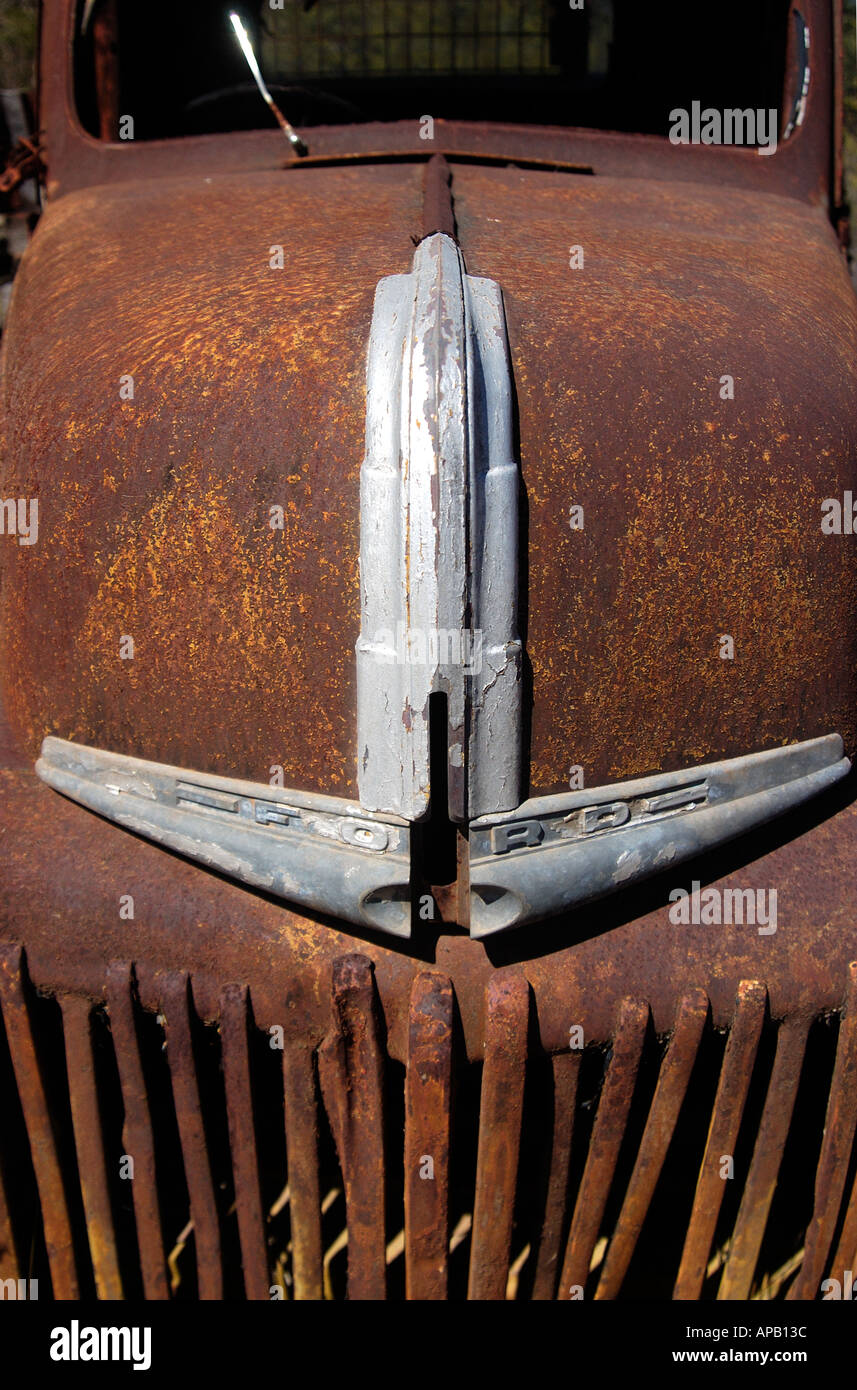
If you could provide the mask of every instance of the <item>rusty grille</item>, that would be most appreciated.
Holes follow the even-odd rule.
[[[857,974],[853,966],[845,1014],[769,1020],[764,986],[743,982],[728,1032],[711,1028],[706,994],[693,990],[679,1000],[671,1036],[655,1038],[645,1002],[624,998],[612,1039],[580,1051],[527,1057],[530,1000],[523,975],[497,971],[487,986],[484,1063],[463,1061],[450,980],[434,970],[417,975],[411,995],[406,1067],[388,1058],[371,964],[364,955],[341,955],[332,966],[330,1029],[318,1049],[257,1027],[245,987],[226,986],[217,1022],[199,1019],[186,973],[163,973],[159,1015],[141,1009],[130,964],[111,965],[102,1002],[38,994],[19,949],[5,948],[1,961],[3,1033],[0,1037],[0,1277],[40,1279],[43,1297],[211,1298],[390,1298],[553,1299],[579,1289],[586,1298],[815,1297],[824,1274],[853,1268],[857,1249],[857,1192],[852,1151],[857,1110]],[[726,1155],[734,1161],[734,1179],[723,1176]]]

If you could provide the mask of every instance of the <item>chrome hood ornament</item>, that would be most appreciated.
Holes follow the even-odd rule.
[[[447,694],[449,815],[453,821],[513,808],[521,797],[521,644],[517,634],[518,469],[513,457],[512,380],[501,293],[495,282],[466,275],[460,250],[449,236],[438,232],[418,245],[411,275],[384,278],[377,288],[368,359],[366,454],[361,477],[361,572],[362,628],[357,647],[359,790],[363,806],[417,820],[427,815],[430,800],[429,699],[434,692]]]

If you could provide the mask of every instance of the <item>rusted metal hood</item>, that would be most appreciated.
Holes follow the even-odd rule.
[[[409,268],[421,209],[421,168],[380,166],[182,178],[72,194],[49,206],[21,270],[6,347],[4,496],[39,497],[39,544],[6,547],[1,627],[10,721],[24,750],[34,759],[45,734],[266,783],[282,768],[282,785],[345,795],[356,787],[354,646],[359,629],[359,472],[364,447],[366,346],[376,284],[382,275]]]
[[[855,382],[857,305],[833,234],[822,213],[795,201],[725,188],[461,165],[453,180],[456,219],[470,274],[492,277],[502,285],[519,411],[522,478],[522,632],[532,670],[531,793],[567,790],[571,768],[581,768],[585,786],[692,766],[708,758],[737,756],[838,730],[850,753],[855,740],[855,554],[852,536],[822,533],[822,501],[857,492]],[[572,529],[571,507],[583,508],[583,530]]]

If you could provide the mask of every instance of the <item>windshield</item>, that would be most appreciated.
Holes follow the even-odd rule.
[[[293,0],[222,4],[202,0],[81,0],[76,51],[76,85],[81,121],[91,133],[117,139],[116,116],[132,114],[135,140],[268,127],[273,119],[256,88],[229,21],[229,9],[237,10],[251,37],[268,89],[291,123],[305,130],[322,125],[432,117],[492,123],[589,127],[667,135],[674,108],[710,107],[776,110],[780,119],[789,0],[719,0],[701,24],[698,0],[587,0],[577,9],[566,0]],[[104,122],[104,90],[111,94],[113,114]]]

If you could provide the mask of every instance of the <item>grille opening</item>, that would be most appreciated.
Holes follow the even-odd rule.
[[[135,1012],[140,1055],[149,1106],[154,1144],[161,1228],[167,1257],[174,1256],[172,1296],[180,1301],[196,1299],[198,1292],[195,1261],[183,1235],[190,1221],[189,1197],[185,1175],[164,1030],[161,1017],[137,1008]],[[184,1243],[184,1250],[176,1249]]]
[[[144,1297],[131,1182],[119,1179],[120,1165],[123,1153],[122,1128],[124,1112],[119,1075],[106,1007],[101,1006],[93,1011],[90,1020],[90,1034],[99,1105],[99,1114],[104,1147],[111,1210],[116,1238],[116,1250],[122,1287],[127,1299],[138,1300]]]
[[[291,1274],[286,1254],[290,1240],[289,1207],[281,1204],[286,1182],[286,1161],[282,1063],[282,1053],[271,1047],[271,1035],[255,1026],[251,1013],[248,1042],[254,1131],[256,1141],[263,1216],[267,1216],[266,1239],[271,1283],[282,1283],[288,1291]]]
[[[812,1216],[814,1191],[813,1176],[819,1159],[839,1029],[839,1020],[827,1017],[815,1020],[809,1032],[799,1088],[759,1258],[756,1283],[760,1283],[764,1274],[782,1268],[803,1246],[806,1230]],[[831,1256],[836,1247],[835,1239],[831,1246]]]
[[[241,1272],[241,1254],[235,1203],[235,1196],[219,1032],[214,1024],[203,1024],[194,1008],[191,1012],[191,1030],[201,1115],[205,1132],[207,1157],[210,1168],[218,1217],[223,1273],[223,1299],[243,1297],[243,1280]]]
[[[523,1181],[519,1182],[513,1233],[512,1265],[528,1251],[520,1272],[516,1296],[519,1300],[532,1297],[540,1244],[542,1217],[548,1195],[551,1161],[551,1142],[557,1126],[563,1123],[564,1117],[555,1093],[552,1065],[549,1058],[536,1058],[529,1068],[524,1097],[521,1144],[521,1169]]]
[[[446,886],[455,882],[457,875],[457,827],[450,819],[448,809],[449,784],[448,773],[448,702],[446,693],[436,692],[429,697],[430,789],[430,811],[427,820],[416,827],[417,849],[420,877],[425,884],[431,886]]]

